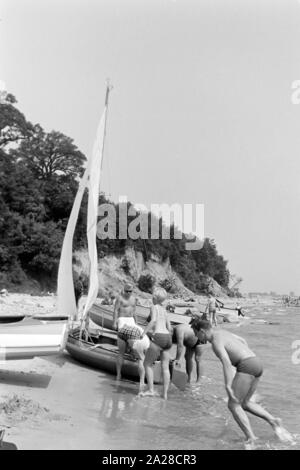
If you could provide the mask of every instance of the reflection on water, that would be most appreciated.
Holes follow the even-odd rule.
[[[137,397],[138,384],[130,381],[116,382],[112,376],[107,376],[106,381],[99,386],[99,408],[98,420],[105,426],[106,436],[101,444],[104,449],[243,449],[243,435],[228,411],[221,365],[209,349],[205,354],[205,372],[207,376],[200,385],[193,384],[182,393],[172,384],[170,388],[169,399],[165,401],[157,397]],[[300,372],[300,366],[293,365],[291,361],[291,344],[293,340],[300,339],[299,322],[299,315],[290,308],[288,313],[273,308],[271,312],[262,311],[258,318],[271,320],[272,316],[282,316],[281,320],[275,324],[243,322],[238,332],[247,339],[250,345],[263,360],[265,367],[265,371],[256,398],[273,414],[282,417],[284,425],[294,434],[296,445],[288,446],[278,442],[268,424],[254,417],[250,418],[255,434],[259,436],[258,449],[300,449],[300,426],[298,414],[300,399],[298,388]],[[258,309],[248,312],[251,317],[259,313]],[[226,324],[225,328],[234,330],[237,326]]]

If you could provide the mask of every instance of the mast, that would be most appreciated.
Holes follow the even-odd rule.
[[[106,92],[105,99],[105,103],[106,113],[104,127],[104,135],[102,149],[102,154],[101,169],[102,171],[104,153],[104,149],[106,137],[107,121],[108,113],[109,95],[113,87],[110,83],[110,81],[111,80],[107,79]]]

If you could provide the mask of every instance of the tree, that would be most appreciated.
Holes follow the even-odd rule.
[[[227,263],[222,256],[218,254],[216,246],[214,241],[207,238],[204,241],[202,249],[193,251],[192,255],[196,263],[197,269],[200,273],[208,275],[215,279],[222,287],[227,287],[229,280],[229,272],[227,268]]]
[[[1,190],[0,195],[0,204],[4,204],[8,207],[10,211],[25,215],[31,215],[37,220],[42,220],[45,214],[44,199],[40,182],[35,179],[32,173],[23,162],[17,162],[12,155],[8,155],[4,152],[0,150],[0,186]]]
[[[4,149],[10,144],[14,143],[18,143],[20,140],[25,139],[30,135],[33,130],[33,126],[30,122],[26,120],[25,116],[14,106],[17,102],[14,96],[5,92],[2,92],[0,102],[0,148]]]
[[[82,152],[77,148],[72,139],[57,131],[45,132],[40,125],[35,125],[33,134],[27,139],[23,141],[17,149],[13,152],[16,158],[25,162],[27,166],[35,175],[38,179],[50,181],[54,176],[68,176],[74,179],[83,174],[83,164],[86,159]]]

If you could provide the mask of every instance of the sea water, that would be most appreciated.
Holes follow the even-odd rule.
[[[243,449],[244,436],[228,410],[221,363],[213,354],[208,344],[203,355],[205,375],[200,385],[193,384],[183,392],[171,385],[167,401],[156,397],[137,397],[137,383],[125,380],[117,383],[112,376],[107,375],[105,382],[101,381],[101,388],[97,405],[99,426],[105,431],[101,443],[101,449],[154,449],[158,450],[187,449]],[[293,361],[292,343],[296,340],[300,340],[300,308],[264,307],[257,306],[247,310],[248,321],[241,319],[241,323],[219,325],[245,338],[250,346],[262,360],[264,367],[264,372],[259,384],[255,398],[262,405],[273,415],[282,419],[283,424],[292,434],[295,441],[294,445],[280,443],[267,422],[253,416],[249,416],[254,432],[258,438],[258,449],[300,449],[300,365]],[[162,386],[156,386],[160,392]]]

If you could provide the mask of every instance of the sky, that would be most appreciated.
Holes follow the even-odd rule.
[[[275,291],[279,293],[300,292],[300,158],[300,104],[292,104],[292,84],[300,78],[300,3],[296,0],[124,0],[0,0],[0,78],[17,98],[19,109],[34,123],[40,123],[47,131],[58,130],[73,138],[78,148],[87,155],[91,153],[97,125],[103,109],[106,79],[110,78],[113,87],[110,96],[102,187],[116,202],[120,195],[126,195],[131,202],[143,204],[204,204],[204,235],[215,240],[218,250],[228,262],[229,271],[243,278],[242,291]]]

